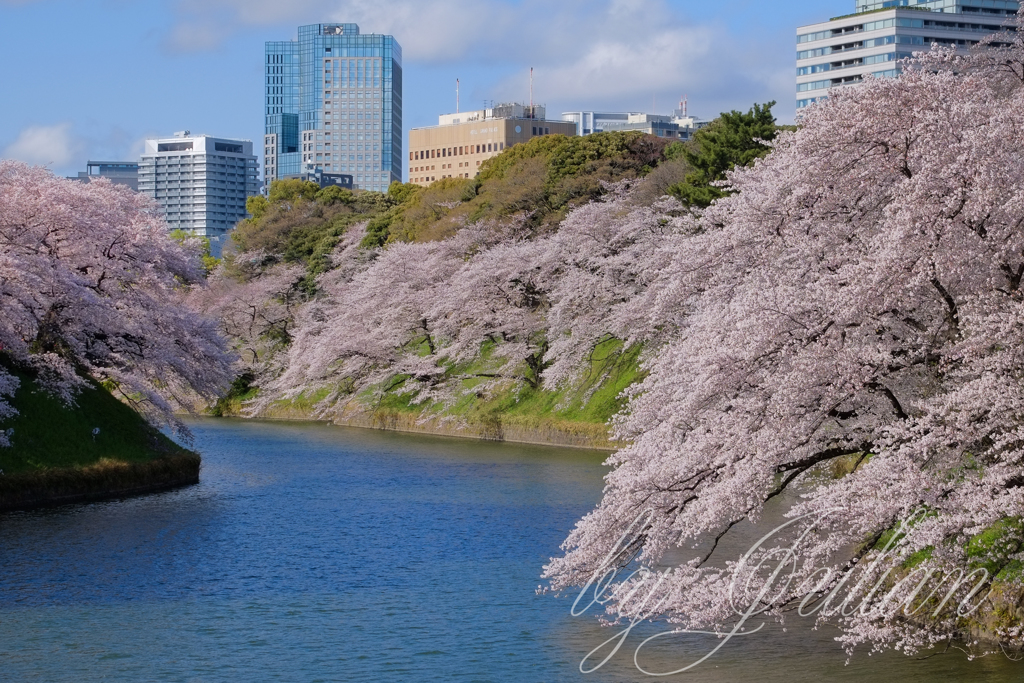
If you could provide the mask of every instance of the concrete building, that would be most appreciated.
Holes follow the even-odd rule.
[[[357,24],[315,24],[298,28],[298,41],[266,42],[265,63],[265,132],[264,145],[266,182],[316,172],[353,175],[356,189],[384,191],[392,181],[401,180],[403,155],[402,106],[402,49],[393,36],[362,34]]]
[[[588,135],[599,132],[620,131],[640,131],[650,135],[678,140],[689,140],[695,131],[709,123],[692,117],[657,115],[642,113],[610,113],[586,111],[562,113],[562,119],[573,123],[576,127],[578,135]]]
[[[219,255],[224,235],[246,216],[246,199],[259,193],[258,164],[251,141],[220,138],[203,135],[194,136],[185,131],[168,138],[147,140],[139,166],[139,191],[156,200],[171,230],[181,229],[210,239],[213,252]]]
[[[798,110],[825,98],[831,88],[859,83],[867,75],[890,77],[898,75],[900,69],[898,61],[935,44],[966,50],[986,36],[1003,30],[1005,22],[1017,12],[1019,3],[1011,0],[855,0],[857,13],[797,29],[797,83],[796,106]]]
[[[78,173],[77,177],[69,177],[69,179],[87,183],[96,178],[108,178],[112,184],[126,186],[133,190],[138,192],[138,178],[139,166],[138,162],[114,161],[87,161],[87,171]]]
[[[651,135],[679,140],[689,140],[695,131],[707,125],[710,122],[688,115],[687,102],[684,98],[671,116],[631,112],[605,112],[587,111],[565,112],[561,115],[563,120],[575,123],[578,135],[583,136],[599,132],[636,130]]]
[[[506,103],[487,109],[439,116],[439,126],[410,130],[408,164],[409,182],[424,185],[446,177],[471,178],[477,175],[483,161],[516,144],[524,143],[535,137],[554,134],[576,135],[576,125],[568,122],[544,120],[546,109],[540,105],[523,105],[516,103]]]

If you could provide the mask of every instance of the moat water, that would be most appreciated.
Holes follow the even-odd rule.
[[[642,625],[605,667],[587,676],[579,672],[580,659],[615,632],[597,625],[592,615],[570,616],[571,600],[536,594],[541,568],[576,522],[602,495],[603,453],[403,435],[309,424],[203,420],[191,424],[204,464],[199,486],[143,498],[0,515],[0,681],[364,681],[518,683],[590,681],[616,683],[651,680],[633,668],[633,653],[642,638],[666,629]],[[1024,666],[997,655],[971,661],[957,651],[925,659],[857,652],[849,663],[833,634],[798,621],[732,641],[693,672],[670,677],[671,681],[789,683],[828,681],[1024,681]],[[665,672],[684,666],[715,646],[713,639],[667,642],[646,663]]]

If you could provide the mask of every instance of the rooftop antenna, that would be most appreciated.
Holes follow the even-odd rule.
[[[684,93],[681,104],[682,114],[683,118],[687,118],[688,102],[687,97]]]
[[[531,118],[535,118],[534,115],[534,90],[533,86],[534,76],[534,69],[532,66],[530,69],[530,112]]]
[[[457,89],[456,87],[457,101],[456,114],[460,113],[460,81],[457,77]]]

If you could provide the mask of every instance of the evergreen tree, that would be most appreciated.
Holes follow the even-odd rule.
[[[723,114],[708,126],[696,132],[693,138],[693,148],[683,150],[683,155],[694,170],[686,176],[684,181],[669,188],[670,193],[688,206],[706,208],[716,199],[732,194],[730,190],[712,184],[726,179],[726,172],[737,166],[749,166],[758,158],[766,156],[771,149],[763,142],[774,140],[778,131],[771,109],[777,102],[772,101],[765,105],[756,104],[745,114],[738,111]]]

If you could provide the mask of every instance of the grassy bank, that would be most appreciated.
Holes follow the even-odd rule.
[[[483,380],[463,380],[461,392],[454,402],[420,401],[420,389],[412,379],[400,375],[363,392],[332,420],[343,425],[495,440],[614,450],[618,445],[611,438],[609,420],[624,407],[623,391],[642,377],[639,360],[641,347],[623,348],[621,340],[609,339],[595,348],[585,378],[574,385],[556,390],[543,389],[512,381],[480,391]],[[277,405],[259,416],[274,419],[314,419],[318,396],[304,396]],[[242,415],[246,402],[258,394],[246,381],[238,381],[230,394],[210,411],[215,416]],[[474,367],[460,367],[449,370],[454,374],[470,374]],[[487,357],[477,360],[480,370],[490,369]]]
[[[12,447],[0,449],[0,510],[131,495],[198,482],[200,457],[179,446],[104,389],[97,386],[84,390],[77,398],[76,406],[68,407],[55,398],[39,390],[30,377],[21,374],[22,384],[12,403],[19,410],[19,415],[3,422],[0,428],[9,430]]]

